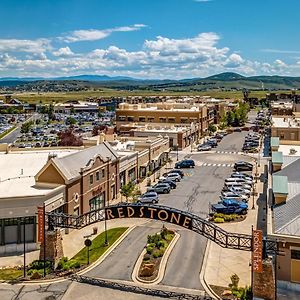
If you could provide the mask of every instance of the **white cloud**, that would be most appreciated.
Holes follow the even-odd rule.
[[[224,66],[228,68],[236,68],[241,66],[245,61],[241,56],[235,53],[234,53],[230,55],[225,62]]]
[[[262,52],[272,53],[279,54],[300,54],[300,50],[287,50],[271,49],[261,49]]]
[[[147,26],[143,24],[133,24],[135,25],[127,26],[117,27],[109,29],[97,30],[99,29],[80,30],[76,30],[70,33],[70,35],[60,38],[66,42],[70,42],[89,41],[93,41],[103,39],[107,37],[113,33],[114,32],[127,32],[141,30],[139,29],[143,28]]]
[[[300,70],[300,62],[293,65],[278,59],[272,62],[260,62],[247,59],[236,51],[232,51],[227,47],[220,47],[218,44],[221,36],[213,32],[199,34],[194,37],[176,39],[168,37],[158,36],[157,38],[145,40],[141,49],[134,51],[129,51],[114,45],[104,48],[95,49],[87,53],[74,53],[67,45],[54,50],[49,41],[39,40],[20,42],[20,40],[9,40],[19,42],[2,44],[2,52],[0,49],[0,74],[4,76],[10,75],[19,76],[55,76],[84,74],[96,74],[121,75],[144,78],[169,78],[173,79],[197,77],[202,77],[221,72],[228,71],[236,72],[247,75],[264,74],[298,74]],[[137,24],[129,27],[118,27],[118,31],[129,31],[145,26]]]
[[[71,49],[67,46],[65,47],[60,48],[57,50],[52,52],[53,55],[59,57],[64,57],[73,56],[74,54]]]
[[[51,49],[50,40],[48,39],[25,40],[13,39],[0,39],[0,51],[3,52],[17,52],[38,53],[42,53],[46,51]]]

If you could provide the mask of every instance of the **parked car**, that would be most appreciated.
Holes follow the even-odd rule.
[[[168,173],[166,177],[164,178],[174,181],[179,182],[181,180],[181,176],[179,174],[175,173]]]
[[[170,192],[171,188],[169,184],[165,183],[158,183],[154,185],[148,188],[147,187],[147,191],[153,191],[157,193],[162,193],[166,194]]]
[[[174,181],[164,178],[165,179],[159,179],[159,183],[167,183],[170,187],[172,189],[176,189],[177,185]]]
[[[251,193],[251,190],[246,189],[241,187],[232,187],[231,190],[228,190],[238,194],[245,195],[249,197]]]
[[[193,168],[195,167],[195,163],[194,160],[186,159],[178,162],[176,162],[175,167],[177,169],[184,168],[188,168],[192,167]]]
[[[221,200],[228,199],[235,199],[235,200],[247,202],[249,197],[248,197],[245,195],[240,194],[230,191],[223,191],[220,196]]]
[[[253,165],[251,163],[243,161],[238,161],[240,162],[236,162],[234,166],[234,169],[237,171],[252,171],[253,167]]]
[[[209,145],[207,144],[201,144],[203,145],[198,145],[197,148],[198,151],[209,151],[213,148]]]
[[[229,190],[236,187],[242,188],[250,190],[252,189],[252,186],[244,183],[236,182],[229,182],[224,184],[224,188],[225,190]]]
[[[253,183],[252,179],[237,178],[233,178],[231,177],[226,179],[225,178],[225,183],[232,182],[240,183],[244,184],[253,185]]]
[[[147,192],[143,194],[139,197],[137,202],[140,203],[158,203],[159,199],[158,194],[156,192],[152,191],[151,192]]]
[[[217,139],[216,139],[210,138],[212,139],[208,139],[206,142],[206,144],[210,145],[212,147],[216,147],[218,143]]]
[[[213,211],[213,212],[227,214],[247,214],[248,206],[246,203],[235,200],[234,200],[227,199],[222,201],[217,204],[213,204],[211,207]]]
[[[253,181],[253,177],[254,176],[243,173],[237,172],[235,172],[231,174],[231,178],[240,178]]]
[[[184,177],[184,172],[182,170],[178,169],[173,169],[163,174],[164,178],[165,177],[170,173],[174,173],[178,174],[182,177]]]

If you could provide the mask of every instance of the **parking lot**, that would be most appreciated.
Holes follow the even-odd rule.
[[[91,136],[94,126],[103,125],[110,125],[114,114],[110,112],[101,113],[101,115],[96,113],[86,113],[75,113],[71,114],[55,113],[52,121],[50,120],[47,114],[34,113],[33,115],[15,115],[8,115],[1,118],[0,123],[0,135],[3,130],[7,130],[13,126],[17,126],[17,129],[2,140],[1,142],[11,143],[13,147],[24,148],[58,147],[60,142],[58,134],[72,126],[74,133],[80,137]],[[29,120],[33,122],[28,132],[21,132],[21,124]],[[9,121],[13,117],[13,122]]]

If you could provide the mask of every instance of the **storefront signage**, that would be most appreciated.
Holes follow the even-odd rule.
[[[99,187],[93,190],[92,192],[93,196],[99,195],[102,191],[103,187],[102,189],[102,185],[101,188],[99,185]]]
[[[253,248],[252,246],[253,251],[252,256],[253,272],[260,273],[262,273],[262,231],[260,230],[253,230],[253,238],[252,236]]]
[[[108,220],[119,218],[146,218],[158,220],[167,222],[172,223],[192,230],[192,218],[180,213],[181,212],[173,211],[168,208],[158,208],[147,206],[122,206],[106,208],[105,211],[107,221]]]
[[[41,244],[44,240],[44,228],[45,224],[44,219],[44,207],[38,207],[38,242],[41,242]]]

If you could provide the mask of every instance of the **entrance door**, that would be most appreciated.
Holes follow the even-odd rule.
[[[293,282],[300,283],[300,250],[293,250],[292,248],[291,253],[291,281]]]

